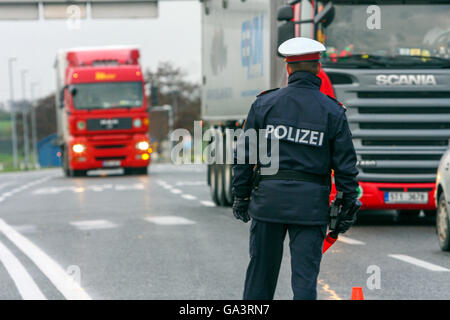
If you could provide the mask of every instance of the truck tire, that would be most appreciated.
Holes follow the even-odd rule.
[[[234,199],[232,192],[232,184],[233,174],[232,165],[230,164],[225,164],[224,166],[223,164],[224,186],[224,191],[226,203],[227,207],[228,206],[232,205]]]
[[[87,170],[71,170],[72,172],[72,176],[75,177],[83,177],[87,176]]]
[[[225,185],[224,169],[225,165],[223,164],[217,164],[215,165],[216,175],[216,180],[217,186],[216,190],[217,196],[218,205],[221,206],[227,206],[227,202],[225,194]]]
[[[212,168],[211,170],[212,165],[208,164],[207,167],[207,186],[211,186],[211,174]]]
[[[135,168],[134,170],[135,174],[140,175],[148,175],[148,167],[141,167],[139,168]]]
[[[450,220],[448,210],[448,205],[446,201],[444,193],[442,193],[439,197],[437,212],[436,222],[436,226],[439,243],[441,250],[446,251],[450,251]]]
[[[62,168],[63,172],[66,177],[70,177],[72,176],[72,172],[69,167],[68,157],[66,152],[67,148],[63,147],[62,148]]]
[[[216,166],[217,165],[214,164],[210,165],[210,179],[209,177],[210,185],[210,193],[212,201],[217,205],[220,205],[218,200],[217,187],[217,181]]]

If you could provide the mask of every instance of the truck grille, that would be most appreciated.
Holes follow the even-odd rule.
[[[116,130],[127,130],[132,129],[132,118],[113,118],[111,119],[89,119],[86,121],[87,125],[87,130],[89,131],[93,131]]]
[[[99,145],[95,146],[95,149],[117,149],[124,148],[127,146],[124,144],[120,144],[122,145]]]
[[[450,91],[363,91],[350,93],[343,91],[342,95],[354,97],[346,100],[348,109],[347,116],[352,129],[355,147],[358,157],[358,165],[360,172],[359,179],[363,181],[396,182],[434,182],[440,158],[448,147],[450,136]]]
[[[126,159],[126,156],[112,156],[108,157],[96,157],[96,160],[99,161],[117,160],[122,160]]]

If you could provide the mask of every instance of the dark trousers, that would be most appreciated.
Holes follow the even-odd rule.
[[[326,233],[326,225],[320,226],[312,226],[276,223],[266,222],[253,219],[250,229],[250,262],[247,270],[243,300],[269,300],[273,299],[283,254],[283,244],[287,232],[289,233],[290,243],[289,242],[291,257],[291,270],[292,274],[291,279],[292,288],[295,300],[315,300],[317,297],[317,278],[319,274],[323,243]]]

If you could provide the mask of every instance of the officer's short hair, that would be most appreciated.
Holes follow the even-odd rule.
[[[319,69],[318,68],[319,61],[300,61],[302,62],[289,63],[289,65],[293,72],[300,71],[305,71],[310,72],[314,74],[317,74]]]

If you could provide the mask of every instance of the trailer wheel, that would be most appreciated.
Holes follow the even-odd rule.
[[[220,205],[218,201],[217,186],[217,182],[216,165],[214,164],[212,164],[210,168],[210,179],[209,177],[210,185],[210,193],[212,201],[217,205]]]
[[[221,164],[217,164],[215,165],[216,177],[216,181],[217,185],[216,189],[218,204],[221,206],[227,206],[227,202],[226,200],[224,184],[225,182],[224,173],[224,169],[225,165]]]
[[[207,167],[207,185],[210,186],[211,186],[211,177],[212,165],[208,164]]]
[[[232,205],[234,198],[232,192],[232,184],[233,174],[232,165],[230,164],[227,164],[223,165],[224,185],[224,191],[226,203],[227,207],[228,206]]]
[[[450,251],[450,221],[447,203],[443,192],[439,198],[438,204],[437,213],[436,225],[439,243],[440,246],[443,251]]]

